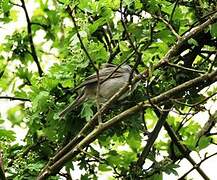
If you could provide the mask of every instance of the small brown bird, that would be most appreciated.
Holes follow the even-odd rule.
[[[116,65],[109,64],[105,64],[102,69],[99,70],[99,77],[100,85],[98,95],[98,99],[100,104],[105,102],[110,99],[113,95],[119,91],[119,89],[123,87],[129,80],[130,75],[132,70],[130,66],[128,65],[122,65],[118,69]],[[62,117],[64,116],[85,101],[91,99],[96,100],[97,92],[98,79],[96,73],[95,73],[86,78],[86,80],[82,83],[81,83],[77,89],[80,89],[80,94],[76,99],[75,101],[70,104],[61,112],[60,112],[59,116]],[[125,97],[130,93],[128,92],[127,92],[119,98],[119,100],[124,98]]]

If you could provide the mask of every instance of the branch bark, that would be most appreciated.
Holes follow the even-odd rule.
[[[99,134],[116,123],[122,120],[122,118],[126,117],[136,112],[145,107],[149,106],[148,102],[140,102],[135,106],[123,112],[100,126],[100,128],[98,127],[88,135],[86,134],[93,129],[97,122],[97,118],[99,114],[99,110],[93,117],[72,141],[58,153],[52,159],[42,171],[39,175],[37,179],[42,179],[48,176],[57,172],[66,161],[74,156],[79,153],[79,149],[87,145],[93,141],[97,138]],[[158,96],[151,99],[152,104],[158,104],[163,101],[171,98],[175,94],[179,93],[188,89],[194,86],[200,86],[205,87],[211,84],[217,80],[217,70],[212,73],[206,74],[202,76],[186,82],[168,91],[163,93]],[[217,13],[215,13],[206,21],[200,25],[193,28],[180,37],[176,44],[171,47],[171,48],[160,62],[156,65],[155,65],[154,69],[157,69],[162,66],[166,63],[170,61],[176,54],[181,46],[187,41],[202,31],[211,24],[217,20]],[[116,100],[124,93],[128,90],[129,86],[127,85],[117,93],[100,109],[100,114],[104,114],[105,112],[115,100]],[[133,80],[132,84],[139,81],[140,77],[138,76]],[[143,73],[148,75],[148,69]]]
[[[95,140],[101,134],[106,130],[110,128],[115,124],[124,120],[131,115],[134,114],[140,110],[150,106],[148,99],[147,101],[138,103],[137,105],[132,107],[128,109],[104,123],[98,126],[90,133],[83,139],[73,148],[66,154],[61,157],[58,161],[53,161],[53,164],[45,169],[45,171],[40,174],[37,179],[40,180],[44,179],[50,175],[58,172],[68,160],[70,160],[80,153],[81,150]],[[205,87],[217,81],[217,70],[213,71],[215,72],[210,73],[186,82],[163,93],[149,100],[154,104],[158,104],[168,100],[169,99],[174,96],[181,92],[188,90],[190,88],[195,87],[201,85]]]
[[[5,96],[0,96],[0,99],[6,99],[13,100],[26,101],[30,101],[30,99],[17,97]]]
[[[42,77],[43,75],[43,71],[42,69],[39,61],[38,58],[34,44],[32,34],[31,23],[28,13],[25,3],[25,1],[24,0],[20,0],[22,4],[21,7],[23,8],[25,15],[27,23],[27,29],[29,41],[31,50],[31,54],[35,63],[36,63],[38,70],[39,76]]]
[[[0,179],[2,180],[6,180],[6,178],[4,170],[3,159],[1,151],[0,152]]]
[[[197,164],[194,160],[189,154],[189,150],[181,143],[179,138],[178,138],[176,134],[167,122],[166,122],[164,126],[165,128],[172,140],[178,148],[179,150],[184,156],[192,165],[204,179],[205,180],[209,180],[209,178],[206,174]]]

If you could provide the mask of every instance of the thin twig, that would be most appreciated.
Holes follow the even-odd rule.
[[[170,24],[172,22],[173,16],[175,12],[175,10],[178,4],[179,0],[176,0],[175,4],[172,11],[170,18],[168,23]]]
[[[190,152],[188,148],[183,144],[182,144],[180,139],[178,137],[174,130],[170,126],[168,123],[169,122],[165,122],[164,126],[171,139],[172,140],[179,150],[184,156],[195,168],[198,172],[204,179],[205,180],[209,180],[208,176],[206,174],[200,167],[196,166],[197,164],[191,157],[189,154]]]
[[[189,68],[175,64],[168,62],[167,61],[167,65],[173,67],[181,69],[192,72],[200,73],[201,74],[205,74],[205,71],[198,70],[190,68]]]
[[[198,163],[196,164],[184,174],[177,180],[181,180],[185,179],[185,178],[189,173],[195,169],[197,169],[198,166],[199,168],[201,164],[208,159],[216,155],[217,155],[217,153],[213,153],[215,154],[212,154],[208,156],[203,159]]]
[[[170,30],[177,39],[177,41],[180,37],[180,36],[175,30],[171,24],[162,17],[160,16],[152,16],[154,17],[161,20]]]
[[[80,149],[82,149],[88,145],[92,142],[102,133],[106,130],[110,128],[115,124],[122,121],[127,117],[133,114],[134,114],[144,108],[150,107],[150,105],[147,100],[146,102],[141,102],[134,106],[128,109],[109,120],[103,123],[102,124],[101,126],[97,126],[94,130],[84,137],[83,137],[79,140],[78,141],[77,146],[75,142],[75,147],[71,149],[68,153],[64,154],[62,154],[63,156],[59,159],[56,160],[58,161],[53,161],[53,164],[42,171],[38,177],[38,180],[44,179],[45,178],[51,174],[58,172],[59,170],[64,164],[67,160],[71,159],[77,155],[80,151]],[[150,100],[155,104],[157,104],[166,100],[170,97],[172,97],[181,92],[202,83],[204,87],[217,81],[217,70],[213,72],[194,79],[188,81],[155,97]],[[113,98],[118,97],[118,94],[119,96],[121,91],[119,92],[113,96]],[[202,177],[205,177],[204,173]],[[193,161],[190,162],[193,163]]]
[[[121,20],[122,25],[126,34],[127,38],[129,41],[130,45],[131,45],[133,50],[135,51],[137,58],[135,59],[137,59],[134,65],[134,67],[133,67],[129,77],[129,81],[130,85],[133,78],[134,73],[141,60],[142,53],[137,50],[138,47],[135,46],[133,41],[132,40],[127,28],[126,23],[125,25],[126,19],[127,18],[125,18],[122,10],[123,6],[122,7],[123,0],[121,0],[120,3]]]
[[[15,2],[9,1],[9,3],[13,5],[18,7],[22,7],[22,5],[14,3]]]
[[[144,102],[142,102],[137,105],[125,111],[106,122],[98,129],[96,129],[91,132],[92,128],[95,127],[96,121],[95,121],[98,116],[98,111],[94,116],[82,130],[80,131],[78,136],[74,139],[66,146],[65,145],[65,150],[59,152],[55,158],[54,162],[50,161],[42,171],[38,177],[38,179],[42,179],[57,171],[67,160],[75,156],[79,153],[78,147],[83,147],[91,142],[96,139],[98,135],[102,133],[105,129],[109,128],[126,117],[137,112],[147,104],[144,105]],[[215,82],[217,79],[217,70],[212,73],[203,75],[203,76],[194,79],[186,82],[168,91],[163,93],[157,97],[152,99],[153,104],[161,102],[170,98],[175,94],[179,93],[193,86],[197,86],[199,84],[204,87],[205,87],[211,83]],[[181,46],[188,40],[193,37],[200,32],[217,19],[217,13],[212,16],[213,17],[202,24],[196,27],[191,30],[181,38],[178,41],[167,53],[161,60],[158,64],[154,66],[154,69],[157,69],[163,65],[166,61],[170,61],[174,57]],[[128,85],[124,86],[126,87],[121,88],[119,92],[117,92],[101,109],[103,114],[113,102],[129,89]],[[133,81],[133,83],[137,82],[140,78],[136,76]],[[144,74],[148,73],[144,70]],[[91,133],[89,133],[87,136],[87,131]]]
[[[96,73],[98,70],[89,54],[84,44],[80,35],[76,21],[73,15],[73,12],[69,6],[67,6],[66,10],[70,16],[73,22],[76,32],[78,38],[81,45],[81,47],[85,53],[91,64],[95,71]]]
[[[43,71],[42,69],[39,61],[38,58],[34,44],[32,34],[31,23],[27,10],[25,3],[25,1],[24,0],[20,0],[22,4],[22,7],[24,11],[27,23],[27,29],[29,41],[31,50],[31,54],[35,63],[36,63],[38,70],[39,76],[42,77],[43,75]]]
[[[158,111],[160,115],[159,114],[159,119],[154,129],[149,136],[149,138],[146,145],[143,150],[138,159],[136,163],[136,167],[134,168],[142,168],[143,165],[147,157],[150,152],[151,148],[153,145],[155,141],[158,136],[158,135],[166,120],[169,113],[169,111],[162,112]],[[165,109],[171,109],[172,106],[169,102],[165,107]]]
[[[97,67],[95,65],[85,46],[80,35],[76,21],[72,13],[73,13],[73,12],[70,7],[71,6],[67,6],[67,9],[66,10],[70,16],[73,22],[77,35],[78,38],[80,42],[81,46],[81,47],[85,53],[89,60],[96,73],[97,77],[97,84],[96,99],[97,111],[99,112],[98,121],[100,125],[102,121],[101,119],[101,115],[99,101],[100,84],[101,84],[99,75],[99,71]]]
[[[8,99],[13,100],[26,101],[30,101],[30,99],[26,98],[15,97],[7,96],[0,96],[0,99]]]
[[[3,158],[2,153],[0,148],[0,179],[2,180],[6,180],[6,178],[4,168]]]

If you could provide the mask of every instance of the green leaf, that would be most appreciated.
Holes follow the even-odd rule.
[[[93,114],[93,112],[91,108],[93,104],[91,103],[84,103],[82,109],[81,113],[81,117],[86,119],[88,121],[92,118]]]
[[[80,0],[78,4],[79,8],[80,8],[88,12],[91,12],[90,4],[89,1],[85,0]]]
[[[153,128],[154,125],[158,119],[158,118],[154,112],[151,108],[147,108],[146,110],[145,117],[144,117],[147,124],[148,128]]]
[[[2,10],[2,12],[6,12],[9,11],[12,6],[9,2],[11,1],[9,0],[2,0],[1,4]]]
[[[24,115],[23,108],[23,104],[19,104],[21,105],[14,106],[14,107],[9,109],[7,112],[8,118],[13,125],[18,125],[23,121]]]
[[[136,0],[135,3],[135,9],[141,9],[142,7],[142,2],[141,4],[140,0]]]
[[[213,38],[214,36],[216,39],[217,35],[217,23],[215,23],[211,25],[210,28],[210,32]]]
[[[48,107],[50,102],[50,99],[49,92],[45,91],[41,91],[32,101],[32,106],[33,104],[32,108],[33,112],[41,112],[45,111]]]
[[[0,118],[0,124],[4,123],[4,120]]]
[[[12,20],[12,21],[16,22],[18,18],[18,14],[17,10],[11,10],[10,13],[10,17]]]
[[[199,150],[206,148],[211,142],[211,138],[209,137],[203,136],[199,138],[199,144],[198,142],[199,148]]]
[[[129,45],[127,41],[120,41],[119,44],[121,52],[125,52],[129,50],[128,45]]]
[[[148,180],[163,180],[163,174],[161,173],[157,173],[153,175],[149,178],[146,179]]]
[[[141,146],[141,139],[140,132],[132,129],[130,129],[129,132],[127,139],[128,140],[126,140],[129,145],[132,149],[133,151],[138,152]]]
[[[44,163],[40,162],[36,162],[38,163],[30,164],[28,165],[28,169],[32,172],[37,172],[41,170],[42,167],[43,169]]]
[[[49,24],[52,24],[54,26],[58,24],[60,19],[59,18],[58,13],[56,11],[52,10],[45,9],[47,10],[45,10],[46,14],[47,16],[48,14],[48,20]]]
[[[99,164],[99,167],[98,167],[100,171],[104,171],[103,172],[107,171],[111,171],[112,170],[111,167],[110,167],[106,164]]]
[[[170,174],[172,173],[173,174],[177,176],[178,176],[178,173],[175,169],[181,166],[179,166],[179,165],[171,163],[166,164],[163,168],[165,173]]]
[[[108,55],[108,53],[105,48],[103,44],[99,42],[96,43],[94,42],[90,43],[88,46],[88,50],[93,60],[98,64],[105,63],[107,61],[109,53]]]
[[[198,46],[198,42],[197,41],[193,39],[189,39],[188,42],[190,44],[194,44],[192,45]]]
[[[14,131],[10,130],[2,129],[0,127],[0,139],[3,140],[8,141],[12,142],[10,141],[15,141],[16,139],[16,135]]]
[[[127,5],[129,5],[134,1],[130,0],[123,0],[123,2]]]

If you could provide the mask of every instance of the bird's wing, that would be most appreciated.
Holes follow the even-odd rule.
[[[97,75],[95,74],[88,76],[83,83],[80,84],[79,87],[82,87],[89,84],[97,83],[98,81]],[[99,71],[99,78],[100,82],[102,82],[111,75],[111,74],[115,69],[116,68],[112,68],[112,71],[109,67],[110,70],[106,70],[104,69],[103,71]],[[121,77],[122,75],[122,73],[121,72],[117,70],[118,71],[115,71],[110,78],[114,78]]]

